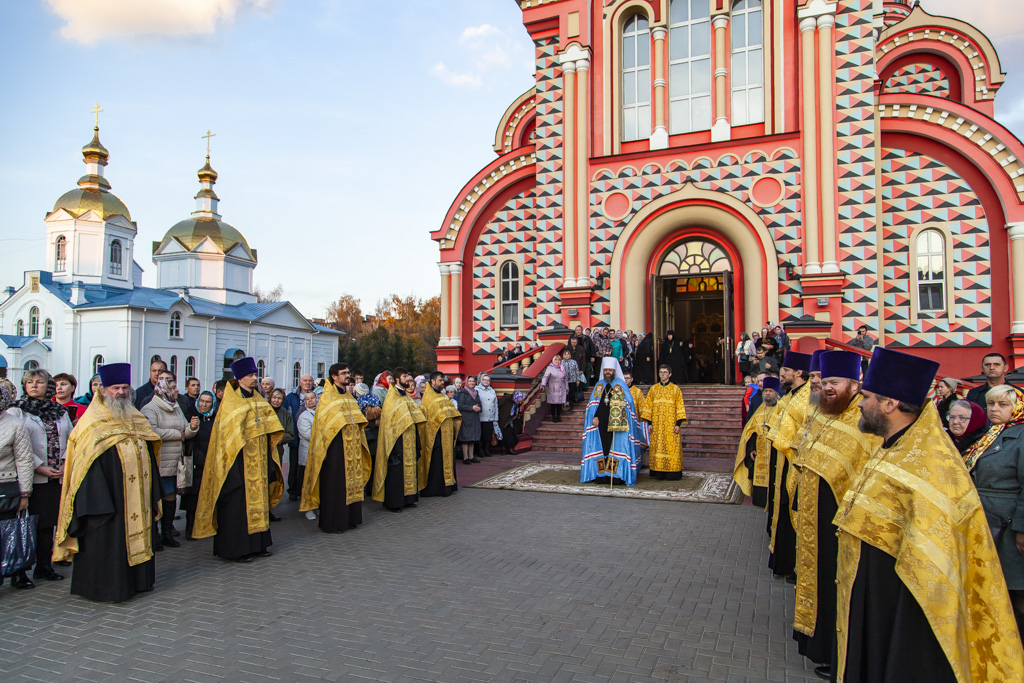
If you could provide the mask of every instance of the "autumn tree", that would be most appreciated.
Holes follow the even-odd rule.
[[[360,311],[360,333],[350,334],[342,344],[341,359],[351,366],[364,370],[369,382],[377,373],[399,366],[406,367],[418,374],[432,371],[436,366],[435,350],[440,336],[440,296],[422,300],[411,296],[404,297],[393,295],[379,301],[374,311],[376,325],[371,330],[362,325]],[[350,316],[354,310],[358,310],[358,301],[346,295],[337,301],[337,317],[333,317],[335,310],[335,305],[328,309],[328,319],[342,321],[346,310]]]
[[[345,294],[327,307],[325,318],[337,329],[343,331],[350,338],[357,338],[363,333],[363,315],[361,310],[360,301],[351,295]]]

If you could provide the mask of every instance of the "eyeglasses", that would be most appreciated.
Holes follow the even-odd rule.
[[[947,418],[949,422],[967,422],[970,420],[970,416],[963,417],[961,416],[955,416],[951,415]]]

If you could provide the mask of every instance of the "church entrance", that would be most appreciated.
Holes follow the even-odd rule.
[[[715,242],[699,239],[690,239],[681,242],[666,254],[652,280],[652,316],[657,356],[669,330],[675,331],[675,339],[683,341],[693,340],[695,358],[688,368],[691,375],[696,369],[696,378],[688,377],[691,383],[721,383],[730,384],[734,382],[733,355],[734,344],[732,328],[734,324],[732,266],[726,253]]]

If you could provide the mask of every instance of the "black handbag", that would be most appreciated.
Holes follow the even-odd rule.
[[[14,512],[18,510],[21,494],[18,482],[16,480],[7,482],[0,483],[0,514]]]
[[[996,548],[998,549],[1005,532],[1012,522],[1011,518],[1004,519],[990,513],[986,512],[985,513]]]
[[[19,513],[17,517],[0,522],[0,576],[11,576],[31,566],[36,560],[36,548],[38,515],[29,515],[26,510]]]

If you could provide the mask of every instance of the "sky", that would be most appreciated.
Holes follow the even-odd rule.
[[[438,228],[463,185],[496,156],[492,149],[495,127],[508,105],[533,85],[533,51],[515,0],[397,0],[391,3],[339,0],[0,0],[0,24],[6,28],[0,47],[0,82],[3,86],[0,127],[8,147],[7,162],[0,167],[0,285],[21,286],[23,270],[45,268],[45,215],[84,172],[80,148],[91,139],[94,104],[100,103],[100,138],[111,154],[105,175],[138,224],[135,258],[144,269],[143,285],[156,286],[151,247],[173,224],[190,216],[199,187],[195,172],[204,164],[206,130],[212,130],[211,163],[220,175],[216,187],[223,219],[241,231],[258,254],[255,283],[267,290],[281,283],[284,295],[309,317],[323,316],[326,306],[345,293],[359,298],[366,313],[390,293],[427,298],[439,293],[438,250],[428,233]],[[993,39],[1008,77],[995,103],[998,119],[1020,135],[1024,130],[1024,17],[1012,0],[927,0],[923,6],[933,14],[951,14],[975,24]]]

